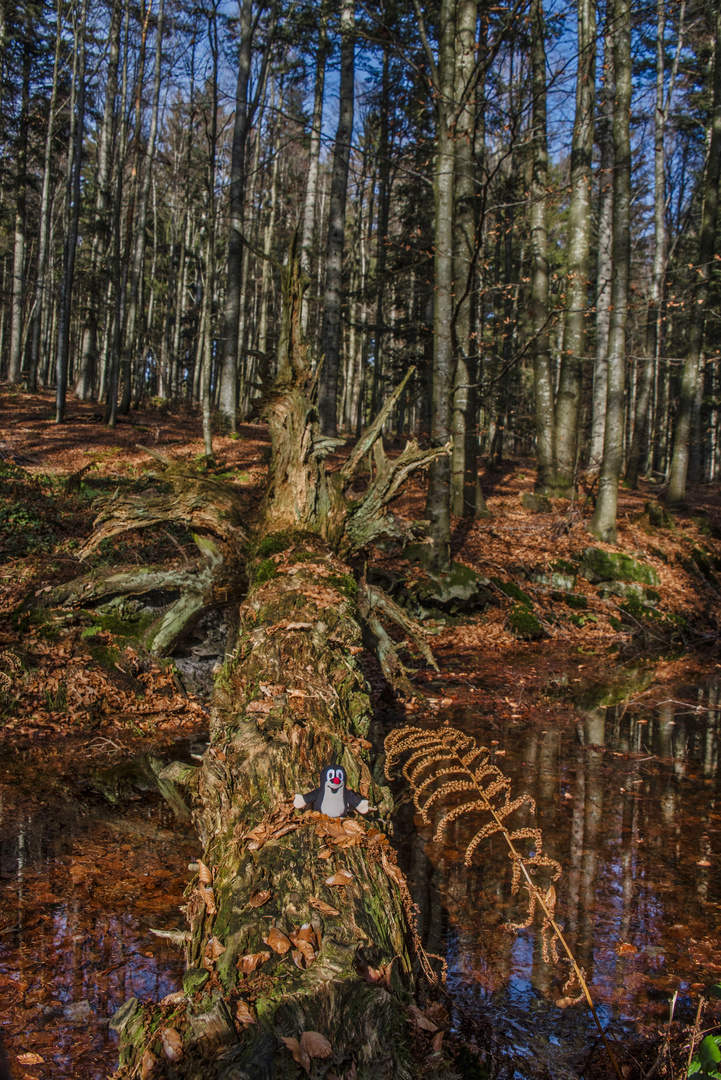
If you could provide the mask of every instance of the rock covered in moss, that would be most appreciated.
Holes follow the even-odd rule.
[[[608,552],[596,547],[588,547],[581,553],[579,574],[594,584],[611,581],[639,582],[651,586],[661,583],[657,573],[653,567],[621,552]]]
[[[545,632],[543,626],[535,615],[526,605],[520,604],[514,606],[509,614],[507,621],[508,627],[515,636],[525,640],[537,640],[544,636]]]

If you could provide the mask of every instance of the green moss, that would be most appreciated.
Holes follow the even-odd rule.
[[[609,616],[609,622],[612,628],[615,632],[619,632],[622,628],[622,624],[621,620],[613,616]]]
[[[508,597],[515,600],[529,608],[533,608],[533,602],[531,597],[518,586],[515,582],[511,581],[505,582],[497,578],[491,578],[492,582]]]
[[[262,584],[273,579],[277,576],[277,569],[272,559],[265,559],[258,564],[254,569],[253,575],[253,580],[254,584]]]
[[[206,970],[195,967],[191,967],[185,973],[183,977],[183,989],[188,994],[192,994],[204,987],[209,978],[209,974]]]
[[[353,601],[357,601],[358,591],[358,586],[354,577],[349,574],[331,574],[328,579],[331,585],[336,588]]]
[[[579,628],[581,628],[586,625],[587,619],[584,615],[576,614],[569,614],[569,620],[571,623]]]
[[[575,575],[578,569],[578,564],[560,558],[555,560],[551,565],[551,569],[556,572]]]
[[[508,619],[508,625],[511,631],[519,638],[530,640],[536,640],[540,638],[545,634],[542,625],[536,617],[525,605],[519,604],[514,607],[509,614]]]
[[[659,577],[654,568],[622,552],[609,552],[590,546],[583,551],[580,574],[592,582],[617,581],[638,582],[648,585],[654,586],[659,584]]]
[[[293,545],[293,533],[289,530],[285,530],[280,532],[266,535],[259,540],[256,546],[256,551],[259,556],[267,558],[269,556],[283,552]]]
[[[586,597],[582,595],[570,592],[566,592],[563,598],[567,606],[576,609],[586,609],[588,606],[588,602]]]

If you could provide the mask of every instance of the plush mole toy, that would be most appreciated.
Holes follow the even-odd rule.
[[[364,815],[369,811],[369,803],[357,793],[347,788],[345,783],[346,777],[345,771],[342,767],[332,764],[323,769],[320,779],[320,787],[304,795],[297,793],[294,798],[295,809],[305,809],[310,806],[330,817],[342,817],[351,808]]]

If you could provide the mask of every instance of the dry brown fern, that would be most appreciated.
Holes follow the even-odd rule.
[[[531,926],[538,904],[545,914],[542,926],[543,956],[548,961],[558,959],[556,940],[560,942],[572,966],[572,973],[563,990],[566,995],[574,981],[578,983],[589,1006],[617,1076],[621,1079],[621,1074],[598,1017],[585,978],[555,919],[556,891],[554,885],[562,871],[560,863],[543,854],[542,830],[533,827],[507,828],[506,819],[526,803],[535,814],[535,800],[526,794],[511,801],[510,794],[511,781],[491,760],[491,751],[486,747],[477,745],[474,738],[449,726],[435,729],[407,727],[394,730],[385,740],[386,759],[385,772],[388,779],[402,758],[406,758],[401,771],[410,784],[415,805],[426,825],[430,825],[433,810],[440,813],[434,836],[435,841],[441,841],[448,825],[464,815],[473,813],[484,815],[487,820],[473,835],[465,850],[465,864],[470,866],[475,851],[484,839],[498,833],[503,834],[512,862],[512,894],[517,895],[523,878],[529,895],[525,922],[509,923],[508,928],[515,931]],[[550,882],[544,892],[530,875],[542,867],[550,872]],[[532,840],[531,848],[526,855],[517,847],[517,841]],[[460,800],[449,808],[448,801],[460,795]],[[571,1004],[573,999],[565,997],[562,1004]]]

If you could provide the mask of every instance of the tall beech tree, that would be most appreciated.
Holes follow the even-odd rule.
[[[321,427],[325,435],[337,436],[337,414],[339,359],[341,332],[342,283],[347,194],[354,112],[355,48],[355,0],[343,0],[340,13],[340,64],[339,117],[335,140],[330,194],[321,338],[322,370],[318,403]]]
[[[626,331],[628,312],[630,261],[631,157],[630,120],[632,81],[631,44],[631,0],[613,0],[612,6],[615,88],[613,119],[614,159],[613,220],[613,258],[614,272],[611,294],[611,312],[608,361],[606,414],[603,458],[599,480],[599,494],[589,529],[598,538],[611,543],[615,542],[619,477],[622,473],[625,417],[626,359]]]

